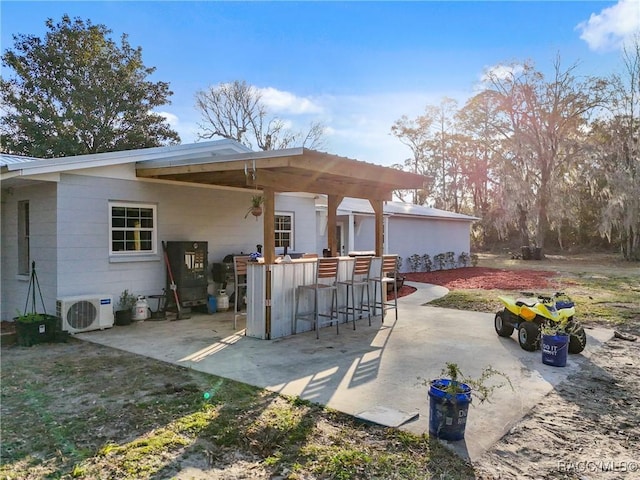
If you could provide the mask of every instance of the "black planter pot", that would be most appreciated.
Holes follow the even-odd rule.
[[[132,311],[130,310],[119,310],[115,312],[115,317],[114,321],[117,326],[123,326],[130,325],[132,322]]]

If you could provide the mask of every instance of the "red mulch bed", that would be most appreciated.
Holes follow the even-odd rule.
[[[398,291],[398,298],[400,298],[411,294],[415,292],[416,288],[408,286],[402,286]],[[394,296],[393,292],[387,294],[387,299],[389,300],[393,300]]]
[[[436,284],[452,289],[477,289],[522,290],[549,289],[556,288],[553,279],[557,274],[549,271],[527,270],[507,270],[482,267],[467,267],[455,269],[424,272],[403,273],[407,281]]]

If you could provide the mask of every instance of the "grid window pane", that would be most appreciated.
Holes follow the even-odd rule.
[[[275,217],[275,247],[284,247],[293,248],[293,215],[289,214],[277,214]]]
[[[155,252],[155,207],[133,205],[115,204],[111,206],[111,253],[122,253],[135,252],[150,253]]]

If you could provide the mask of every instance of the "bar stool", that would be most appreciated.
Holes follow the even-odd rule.
[[[315,272],[315,281],[313,284],[301,285],[296,288],[296,304],[293,327],[293,334],[297,334],[297,325],[298,319],[313,321],[316,332],[316,338],[319,338],[320,318],[329,318],[323,323],[332,324],[335,320],[337,333],[339,333],[338,311],[337,298],[337,279],[339,259],[334,257],[332,258],[319,258],[316,263]],[[304,313],[299,312],[300,297],[304,294],[305,290],[313,292],[314,298],[314,308],[312,312]],[[319,301],[320,292],[331,292],[331,305],[329,313],[321,313]]]
[[[247,264],[251,256],[233,256],[234,270],[234,298],[234,330],[237,329],[237,320],[238,316],[246,315],[246,311],[245,313],[240,312],[239,305],[240,291],[242,287],[246,292],[247,282]]]
[[[397,305],[397,263],[398,255],[383,255],[381,258],[381,266],[379,276],[369,279],[374,282],[376,285],[374,289],[374,300],[372,305],[374,310],[374,316],[379,306],[382,312],[381,316],[382,322],[384,324],[384,317],[386,313],[386,309],[392,308],[395,309],[395,319],[398,320]],[[394,301],[386,301],[385,299],[386,295],[384,289],[388,287],[386,286],[393,281]],[[378,283],[380,287],[380,300],[378,301],[377,299]]]
[[[348,322],[349,313],[352,314],[354,331],[356,328],[356,312],[360,312],[360,318],[362,318],[362,313],[366,311],[369,323],[371,326],[370,292],[369,285],[372,256],[355,256],[351,279],[340,281],[337,283],[346,287],[346,308],[338,313],[345,313]],[[360,306],[356,306],[355,299],[355,293],[356,287],[362,287],[360,298]],[[364,294],[366,290],[367,300],[366,305],[364,302]]]

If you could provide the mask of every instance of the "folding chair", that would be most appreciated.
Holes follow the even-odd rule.
[[[369,285],[372,256],[357,256],[355,258],[351,278],[348,280],[339,281],[338,284],[346,286],[346,304],[345,309],[338,312],[345,314],[348,322],[349,313],[352,313],[353,325],[354,331],[356,327],[356,312],[360,312],[360,318],[362,318],[362,313],[366,311],[369,323],[371,326],[370,292]],[[362,287],[359,306],[356,306],[355,297],[355,293],[356,287]],[[366,290],[367,300],[366,305],[364,302],[364,294]]]
[[[246,310],[244,313],[240,312],[241,306],[241,291],[246,294],[247,282],[247,264],[250,258],[249,256],[233,256],[234,270],[234,298],[234,330],[237,330],[237,320],[238,316],[246,315]]]
[[[337,298],[337,279],[339,259],[335,258],[319,258],[316,263],[315,274],[315,281],[313,284],[301,285],[296,288],[296,304],[293,328],[293,334],[297,333],[297,325],[298,319],[313,321],[316,332],[316,338],[319,338],[320,318],[329,318],[323,323],[332,324],[335,320],[337,333],[339,333],[338,311]],[[312,291],[314,300],[314,307],[312,312],[304,313],[299,313],[299,305],[301,296],[307,291]],[[320,303],[319,301],[321,292],[331,292],[331,305],[329,313],[320,313]]]

